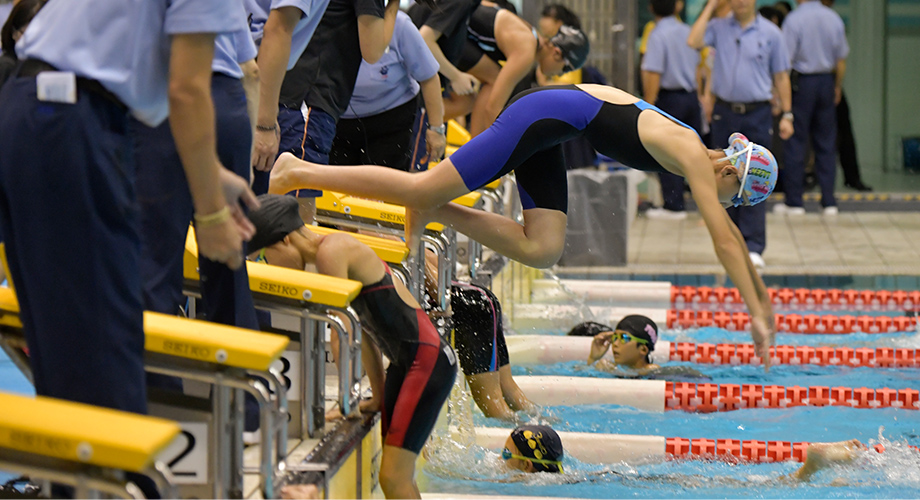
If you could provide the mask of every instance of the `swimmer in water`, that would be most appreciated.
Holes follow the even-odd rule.
[[[619,367],[627,368],[635,371],[641,376],[660,368],[657,364],[652,363],[650,356],[658,339],[658,328],[655,322],[643,315],[629,315],[620,320],[615,329],[608,328],[595,335],[587,361],[588,366],[597,363],[597,368],[606,371],[611,371]],[[613,360],[602,359],[609,348],[612,352]]]
[[[622,378],[665,379],[672,381],[689,381],[710,380],[702,372],[686,366],[660,366],[651,362],[651,353],[655,348],[659,337],[657,324],[649,318],[639,315],[631,315],[623,318],[614,329],[596,322],[584,322],[573,328],[567,335],[582,336],[593,335],[593,339],[587,362],[588,366],[594,365],[599,370],[612,373]],[[612,353],[613,360],[602,358],[609,348]]]
[[[563,473],[564,448],[559,434],[549,426],[539,425],[519,426],[512,431],[505,443],[501,456],[507,467],[529,473],[543,472],[554,473]],[[832,466],[849,463],[866,447],[857,440],[829,443],[813,443],[808,446],[805,463],[793,473],[777,477],[774,481],[782,483],[807,482],[818,472]],[[605,470],[590,474],[594,476],[615,475],[630,479],[650,480],[657,482],[672,480],[687,481],[691,476],[685,475],[657,475],[637,477],[627,476],[612,470]],[[704,481],[725,484],[749,485],[750,483],[732,478],[714,478],[706,477]]]

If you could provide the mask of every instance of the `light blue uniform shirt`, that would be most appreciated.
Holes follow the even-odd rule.
[[[217,33],[232,32],[245,27],[245,19],[234,15],[233,3],[223,0],[58,0],[47,3],[33,20],[16,46],[18,57],[40,59],[64,71],[71,71],[82,77],[97,80],[124,103],[141,122],[155,127],[168,117],[168,70],[170,35],[193,33]]]
[[[323,16],[329,0],[244,0],[244,4],[249,17],[249,23],[252,37],[257,46],[261,45],[265,25],[270,11],[285,7],[297,7],[303,14],[300,21],[296,24],[292,35],[291,50],[287,70],[291,69],[304,51]]]
[[[234,78],[241,79],[243,74],[239,64],[256,58],[257,50],[248,27],[229,33],[223,33],[217,36],[215,43],[215,54],[211,69],[215,72],[220,73]],[[228,0],[236,5],[237,10],[234,14],[246,19],[248,15],[241,0]]]
[[[0,5],[0,27],[5,23],[9,16],[13,7],[12,3],[4,4]]]
[[[241,79],[243,75],[240,64],[256,58],[257,50],[248,27],[229,33],[223,33],[217,37],[215,45],[215,55],[212,67],[213,71],[235,78]]]
[[[700,60],[700,55],[698,51],[688,46],[686,42],[691,30],[690,26],[682,22],[674,16],[669,16],[657,22],[654,29],[649,36],[645,54],[642,64],[642,70],[661,74],[660,89],[696,91],[696,70]]]
[[[783,26],[783,31],[793,69],[803,74],[830,73],[835,69],[837,61],[847,58],[849,50],[843,21],[834,10],[823,5],[818,0],[813,0],[801,4],[786,17]]]
[[[342,114],[342,118],[359,118],[375,115],[395,108],[414,98],[418,94],[420,87],[419,82],[433,77],[438,73],[439,65],[408,15],[401,11],[397,15],[394,28],[394,33],[387,50],[377,63],[372,64],[362,61],[356,81],[354,92],[347,110]]]
[[[728,102],[744,102],[767,101],[771,99],[773,74],[790,70],[789,56],[781,30],[775,25],[758,14],[746,28],[742,28],[732,15],[722,18],[713,19],[708,23],[704,39],[705,45],[713,47],[715,51],[712,74],[712,93]]]

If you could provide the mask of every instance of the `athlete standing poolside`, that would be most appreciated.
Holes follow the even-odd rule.
[[[772,308],[765,287],[751,263],[743,238],[722,207],[756,204],[766,199],[775,187],[777,165],[768,149],[750,142],[739,133],[732,136],[728,150],[707,150],[695,131],[651,105],[617,88],[595,85],[534,88],[517,95],[491,127],[458,150],[439,167],[417,175],[373,166],[333,168],[301,161],[290,155],[281,155],[273,170],[270,191],[280,193],[305,187],[339,191],[407,206],[406,231],[410,249],[417,249],[421,231],[429,221],[439,221],[503,255],[534,267],[548,268],[557,262],[564,248],[567,201],[566,169],[561,143],[576,136],[585,136],[596,150],[633,168],[656,172],[670,172],[686,178],[695,201],[711,235],[717,255],[740,292],[751,314],[752,336],[759,354],[769,366],[767,352],[775,332]],[[524,226],[500,215],[450,204],[450,200],[480,187],[515,169],[524,212]]]

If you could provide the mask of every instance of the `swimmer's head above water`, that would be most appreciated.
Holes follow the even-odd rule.
[[[729,138],[729,147],[721,151],[708,150],[715,169],[719,199],[724,207],[750,206],[755,205],[767,199],[776,187],[778,175],[778,165],[772,153],[765,147],[750,141],[742,134],[736,132]]]
[[[514,429],[506,440],[502,454],[502,458],[509,467],[531,473],[537,472],[563,473],[562,463],[564,451],[560,436],[551,427],[542,425],[524,425]]]
[[[615,362],[620,366],[635,368],[641,368],[643,359],[645,364],[651,364],[651,353],[655,348],[658,338],[658,328],[656,323],[649,318],[641,315],[629,315],[620,320],[611,339],[611,349]]]

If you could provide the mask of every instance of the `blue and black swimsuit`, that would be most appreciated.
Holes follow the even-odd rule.
[[[490,127],[451,155],[449,159],[461,176],[466,186],[472,191],[514,170],[524,209],[543,208],[567,212],[567,191],[566,168],[561,143],[578,136],[584,136],[598,152],[635,169],[659,173],[666,171],[647,151],[640,141],[637,125],[639,114],[646,109],[651,109],[692,130],[693,129],[658,108],[641,100],[633,104],[618,105],[601,100],[573,85],[532,89],[517,94]]]

